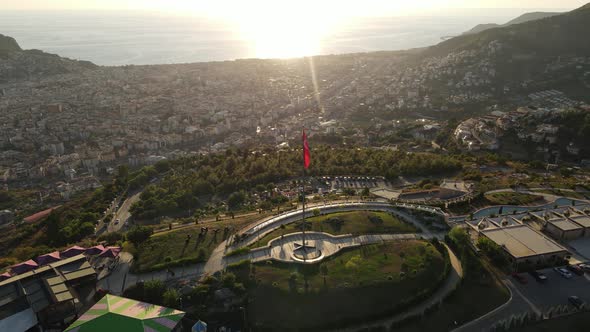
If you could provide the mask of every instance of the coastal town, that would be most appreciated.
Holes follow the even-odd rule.
[[[566,13],[530,13],[531,20],[443,38],[438,45],[415,49],[277,59],[253,59],[181,64],[101,66],[35,50],[23,50],[14,38],[0,35],[0,252],[0,331],[148,331],[197,332],[260,331],[443,332],[450,331],[529,332],[539,330],[583,331],[590,322],[590,91],[590,47],[573,35],[588,27],[590,4]]]

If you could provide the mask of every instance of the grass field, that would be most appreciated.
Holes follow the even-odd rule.
[[[425,294],[438,286],[440,281],[445,279],[445,264],[449,264],[447,256],[443,255],[430,243],[423,241],[398,241],[358,248],[343,253],[318,265],[307,266],[294,264],[266,263],[254,264],[257,285],[252,292],[253,301],[248,308],[248,314],[252,323],[262,330],[266,327],[284,330],[325,326],[333,326],[366,318],[378,317],[401,308],[414,298]],[[271,302],[273,310],[268,310]]]
[[[419,332],[423,331],[436,332],[444,332],[452,330],[458,326],[471,321],[487,313],[508,301],[509,297],[509,292],[506,288],[493,274],[493,269],[488,262],[479,258],[469,251],[470,255],[463,255],[462,264],[464,272],[464,279],[457,289],[448,297],[444,301],[439,309],[414,320],[395,327],[393,330],[401,332]]]
[[[498,193],[486,194],[485,197],[491,204],[496,205],[520,205],[543,204],[544,200],[542,196],[513,192],[500,192]]]
[[[347,234],[351,234],[355,235],[362,234],[412,233],[421,231],[413,225],[402,221],[392,214],[384,212],[364,211],[353,211],[351,212],[345,212],[329,214],[310,218],[306,220],[307,225],[307,230],[318,232],[326,232],[334,235]],[[299,223],[294,223],[286,225],[285,229],[278,229],[270,233],[263,237],[258,241],[251,245],[251,247],[258,247],[266,245],[269,241],[282,235],[301,231],[301,227]]]
[[[577,199],[586,199],[586,197],[582,194],[577,192],[567,191],[563,191],[559,189],[556,189],[552,190],[540,190],[536,192],[551,194],[554,195],[567,197]]]
[[[159,270],[170,267],[206,261],[210,256],[213,250],[232,232],[269,215],[268,213],[258,214],[255,213],[242,216],[217,222],[211,221],[201,223],[197,225],[189,225],[180,229],[174,229],[170,231],[159,232],[155,234],[138,248],[134,248],[133,253],[135,257],[133,268],[134,272],[141,272]],[[201,227],[208,227],[209,231],[206,235],[199,237]],[[188,234],[191,237],[188,243],[186,241]],[[217,234],[214,233],[214,228],[219,230]],[[228,232],[224,231],[227,226],[230,230]]]

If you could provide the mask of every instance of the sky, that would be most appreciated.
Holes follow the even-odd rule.
[[[400,15],[445,9],[468,8],[549,8],[572,9],[582,6],[590,0],[471,0],[449,0],[445,1],[437,0],[329,0],[19,0],[0,0],[0,10],[137,10],[209,16],[216,17],[231,17],[243,15],[247,13],[266,11],[270,13],[290,11],[303,11],[327,13],[334,13],[339,16],[367,16]]]

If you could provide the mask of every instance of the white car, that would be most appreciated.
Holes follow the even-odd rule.
[[[569,279],[573,277],[573,276],[567,269],[559,267],[557,267],[553,269],[563,277],[567,279]]]

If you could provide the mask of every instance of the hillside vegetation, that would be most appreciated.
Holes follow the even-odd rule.
[[[563,14],[526,22],[521,24],[512,24],[505,27],[487,30],[476,34],[463,35],[450,39],[430,48],[425,52],[425,56],[443,56],[449,53],[486,47],[491,42],[496,40],[501,42],[511,49],[513,54],[524,53],[533,53],[539,56],[548,55],[562,56],[571,55],[581,56],[590,54],[590,42],[586,39],[580,38],[579,33],[583,31],[590,31],[590,6],[587,5],[576,10]],[[524,18],[517,18],[517,22]]]

